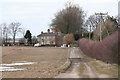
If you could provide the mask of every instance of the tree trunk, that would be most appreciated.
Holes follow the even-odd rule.
[[[15,45],[15,33],[13,36],[13,45]]]

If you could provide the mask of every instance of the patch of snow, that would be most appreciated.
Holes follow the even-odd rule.
[[[36,64],[36,62],[30,62],[25,61],[21,62],[16,62],[9,64],[0,64],[0,71],[14,71],[23,70],[27,70],[25,69],[20,69],[12,67],[8,67],[10,66],[14,66],[27,65]],[[3,68],[3,66],[4,66],[4,67]],[[7,67],[6,68],[6,66],[7,66]]]
[[[36,64],[36,62],[20,62],[16,63],[6,64],[0,64],[0,66],[14,66],[25,65]]]
[[[0,71],[13,71],[22,70],[26,70],[24,69],[17,69],[13,67],[0,67]]]

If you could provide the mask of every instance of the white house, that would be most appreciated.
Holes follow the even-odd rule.
[[[48,45],[61,46],[63,43],[63,36],[65,35],[59,32],[49,32],[49,31],[45,33],[41,32],[41,34],[37,36],[37,39],[40,44],[44,45]]]

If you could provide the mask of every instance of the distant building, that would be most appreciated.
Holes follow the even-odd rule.
[[[49,29],[47,33],[40,32],[42,33],[36,37],[39,37],[37,38],[39,43],[41,43],[43,45],[48,45],[61,46],[63,43],[63,37],[64,35],[62,33],[58,32],[50,32]]]

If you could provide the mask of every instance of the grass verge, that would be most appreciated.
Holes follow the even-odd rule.
[[[63,73],[69,68],[71,64],[70,60],[67,60],[65,64],[61,66],[58,70],[58,73]]]
[[[91,62],[91,63],[95,68],[97,71],[101,73],[110,75],[110,77],[114,78],[118,78],[118,65],[116,64],[108,64],[101,61],[100,61],[93,59]]]
[[[116,64],[108,64],[102,61],[98,60],[92,58],[87,56],[80,50],[80,52],[81,52],[83,57],[85,57],[83,58],[87,60],[86,61],[90,63],[96,70],[98,73],[105,74],[109,75],[111,78],[118,78],[118,65]]]
[[[79,76],[80,76],[84,78],[87,76],[84,74],[85,68],[85,66],[83,62],[81,62],[79,68]]]

